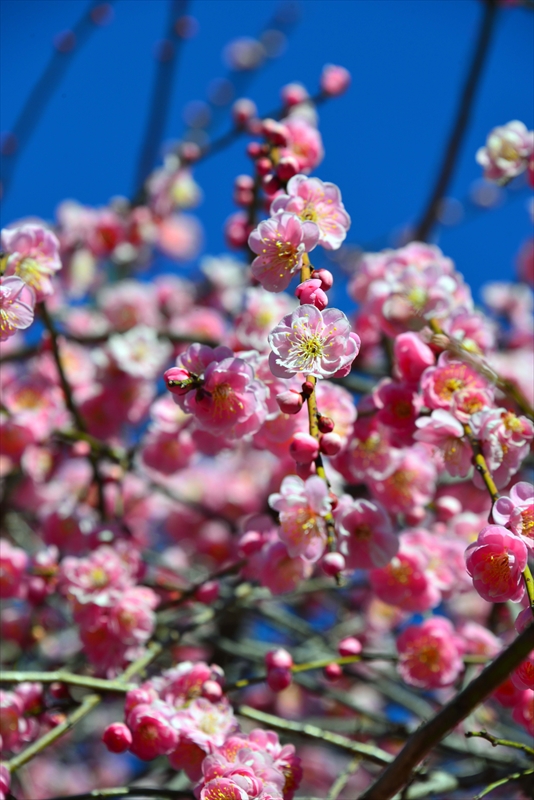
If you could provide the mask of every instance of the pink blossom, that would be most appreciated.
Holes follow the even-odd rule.
[[[534,424],[524,416],[519,417],[512,412],[502,408],[492,408],[475,413],[470,420],[470,426],[475,437],[480,441],[484,457],[497,487],[500,488],[507,485],[511,477],[518,471],[523,460],[530,450],[530,444],[534,437]],[[473,479],[476,486],[483,487],[482,477],[476,472]]]
[[[372,494],[392,513],[406,513],[422,507],[429,503],[434,495],[436,479],[436,468],[420,445],[402,450],[402,455],[393,472],[382,480],[368,480],[368,484]]]
[[[477,540],[467,547],[466,554],[466,565],[468,573],[472,576],[475,589],[487,602],[519,602],[523,597],[525,589],[522,579],[522,573],[527,563],[527,548],[521,539],[512,534],[505,528],[499,525],[489,525],[481,531]]]
[[[343,67],[331,64],[326,64],[323,68],[320,79],[320,85],[322,92],[329,96],[337,96],[343,94],[349,87],[351,80],[351,76],[348,70]]]
[[[378,385],[373,392],[373,397],[375,404],[378,409],[377,420],[385,426],[394,429],[394,434],[397,444],[411,444],[411,436],[415,431],[416,420],[422,406],[422,398],[410,385],[401,383],[385,377]]]
[[[23,330],[29,327],[34,319],[34,293],[20,277],[0,277],[0,341],[5,341],[19,330]]]
[[[465,477],[471,468],[473,455],[471,446],[465,435],[462,424],[445,410],[440,408],[433,411],[430,417],[419,418],[416,422],[418,430],[414,437],[417,440],[426,442],[440,448],[443,454],[445,468],[450,475],[460,477]]]
[[[4,229],[1,234],[1,242],[2,248],[8,255],[5,276],[16,276],[21,279],[33,290],[36,300],[40,301],[53,293],[50,277],[61,268],[61,262],[59,254],[59,242],[55,234],[39,225],[31,224],[25,224],[19,227]]]
[[[318,279],[309,279],[299,284],[295,292],[295,293],[301,304],[310,304],[316,306],[321,312],[328,304],[328,297],[321,287],[321,281]]]
[[[283,121],[287,132],[289,133],[289,140],[287,146],[280,148],[280,158],[293,156],[297,160],[299,172],[308,173],[318,166],[324,157],[324,153],[321,135],[318,130],[301,117],[293,116],[287,118]]]
[[[325,517],[330,513],[331,507],[328,488],[324,480],[317,476],[312,476],[305,481],[293,474],[283,479],[279,493],[270,495],[268,504],[280,514],[280,539],[285,543],[290,557],[302,555],[313,562],[322,556],[326,541],[326,524]]]
[[[500,497],[495,503],[492,511],[493,519],[497,524],[509,527],[511,531],[522,539],[530,550],[534,550],[534,488],[532,484],[525,482],[519,482],[512,487],[509,496]]]
[[[269,336],[269,341],[272,351],[269,362],[273,374],[278,377],[289,378],[294,374],[301,373],[318,378],[325,378],[347,373],[352,362],[359,352],[360,342],[359,337],[351,331],[350,324],[344,313],[337,309],[328,309],[323,312],[311,305],[304,305],[282,319]]]
[[[407,332],[399,334],[395,339],[394,344],[394,354],[396,366],[403,380],[409,383],[417,383],[426,368],[434,365],[435,361],[434,354],[428,345],[426,345],[416,333]]]
[[[529,157],[534,150],[534,131],[528,131],[523,122],[514,120],[504,125],[493,129],[489,134],[486,142],[486,146],[479,149],[476,154],[476,159],[479,164],[484,167],[484,175],[488,180],[492,180],[500,184],[505,184],[524,171],[527,167]]]
[[[463,668],[462,658],[458,645],[458,638],[450,621],[441,617],[432,617],[421,624],[410,626],[403,631],[397,640],[397,647],[399,654],[398,670],[403,678],[409,685],[425,688],[436,688],[449,685],[455,682]]]
[[[173,349],[169,342],[159,340],[155,330],[145,325],[138,325],[121,334],[115,334],[108,340],[108,348],[118,367],[128,374],[136,378],[155,379],[169,359]]]
[[[440,356],[436,367],[431,367],[426,370],[421,377],[421,386],[425,403],[431,409],[443,408],[450,410],[456,393],[469,389],[486,389],[488,384],[486,379],[480,376],[471,366],[464,362],[455,360],[445,353]]]
[[[353,434],[348,443],[344,460],[350,479],[359,481],[366,480],[383,480],[393,473],[402,460],[403,451],[392,446],[387,429],[380,425],[374,417],[365,417],[357,420],[354,426]]]
[[[0,597],[4,599],[18,597],[22,596],[23,590],[24,580],[26,576],[26,571],[29,565],[29,559],[25,551],[18,547],[14,547],[7,539],[0,538]]]
[[[493,392],[491,387],[484,388],[472,387],[459,390],[453,394],[450,411],[460,422],[465,423],[469,422],[472,415],[493,405]]]
[[[285,544],[275,535],[266,538],[259,551],[251,557],[243,571],[247,578],[257,580],[276,595],[292,591],[303,581],[311,576],[313,569],[313,564],[302,556],[290,557]]]
[[[158,308],[156,291],[154,285],[132,280],[126,280],[104,288],[98,295],[98,303],[108,320],[116,331],[124,332],[137,325],[144,325],[155,328],[159,327],[161,316]]]
[[[121,753],[127,751],[130,747],[132,743],[132,735],[130,729],[123,723],[116,722],[110,725],[104,730],[102,737],[104,743],[108,750],[114,753]]]
[[[327,249],[338,249],[346,237],[351,221],[343,205],[339,188],[334,184],[324,182],[317,178],[309,178],[302,174],[293,176],[288,182],[286,192],[277,196],[271,206],[271,214],[277,214],[285,212],[296,214],[301,220],[314,222],[318,226],[320,234],[319,243]]]
[[[248,242],[250,248],[257,256],[252,263],[252,274],[262,285],[266,289],[273,292],[280,292],[287,288],[293,275],[301,268],[304,254],[314,249],[318,242],[319,236],[319,229],[315,223],[307,221],[302,222],[296,215],[288,213],[282,213],[261,222],[255,230],[250,234]]]
[[[281,316],[290,313],[296,306],[295,299],[284,293],[273,294],[265,291],[262,287],[246,289],[244,300],[244,309],[235,317],[235,337],[240,349],[252,348],[260,352],[265,352],[269,350],[268,335]]]
[[[195,445],[188,430],[172,431],[163,431],[153,430],[147,436],[143,443],[143,447],[141,451],[141,458],[146,466],[165,475],[172,475],[188,465],[196,451]]]
[[[371,585],[378,598],[384,602],[401,608],[405,610],[422,612],[437,606],[441,599],[441,595],[431,575],[427,571],[428,562],[424,555],[417,549],[406,544],[401,540],[401,548],[395,557],[383,568],[370,570],[369,576]]]
[[[178,741],[178,733],[162,713],[152,705],[141,704],[134,707],[128,714],[126,721],[132,735],[132,743],[129,750],[142,760],[151,760],[159,756],[171,753]]]
[[[125,590],[114,605],[110,614],[109,623],[110,634],[118,637],[124,646],[138,646],[143,644],[149,639],[153,632],[156,620],[154,610],[158,606],[159,599],[153,590],[144,586],[134,586]]]
[[[391,523],[384,509],[379,505],[366,500],[356,499],[350,505],[344,506],[340,513],[335,515],[336,523],[336,529],[340,536],[340,550],[345,554],[347,567],[351,569],[368,569],[374,567],[384,567],[396,555],[399,548],[398,538],[393,532]]]
[[[514,708],[512,715],[513,720],[524,727],[528,735],[534,736],[534,690],[528,690],[523,692],[517,704]]]

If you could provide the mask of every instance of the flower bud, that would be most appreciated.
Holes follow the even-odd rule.
[[[209,680],[202,685],[201,692],[202,696],[211,702],[214,703],[218,702],[221,698],[223,693],[220,685],[217,681]]]
[[[167,387],[170,392],[179,396],[185,395],[191,389],[191,385],[194,379],[191,373],[184,369],[179,367],[174,367],[169,369],[164,373],[164,377]]]
[[[339,642],[338,647],[338,651],[341,657],[345,657],[349,656],[358,655],[362,650],[362,644],[357,638],[353,637],[347,637]]]
[[[303,395],[295,390],[288,390],[277,395],[276,400],[282,413],[290,415],[298,413],[302,407],[303,403]]]
[[[318,421],[318,425],[320,432],[324,434],[331,433],[334,429],[334,423],[331,418],[326,416],[320,415]]]
[[[351,80],[351,76],[348,70],[343,67],[329,64],[327,64],[323,69],[320,80],[320,86],[323,93],[329,96],[337,96],[343,94],[349,87]]]
[[[253,159],[256,159],[263,153],[262,146],[259,142],[255,142],[250,142],[247,146],[247,153],[249,157]]]
[[[218,598],[220,589],[219,582],[214,580],[215,581],[208,581],[198,588],[195,593],[195,599],[199,602],[208,605],[212,603]]]
[[[179,156],[182,161],[189,163],[193,163],[197,161],[201,156],[201,150],[198,144],[194,142],[184,142],[180,144],[179,151]]]
[[[297,463],[308,464],[316,459],[319,453],[319,445],[316,439],[309,434],[302,432],[298,432],[293,436],[289,446],[289,452],[292,457]]]
[[[302,84],[296,83],[291,83],[282,87],[281,92],[282,101],[286,107],[291,107],[305,102],[310,97],[306,89]]]
[[[252,190],[254,186],[254,181],[252,177],[248,175],[238,175],[234,181],[234,188],[237,190]]]
[[[255,167],[258,174],[262,176],[265,176],[271,173],[273,166],[272,162],[268,157],[262,156],[256,160]]]
[[[318,308],[321,312],[328,304],[328,297],[321,287],[321,281],[318,279],[308,279],[297,286],[295,293],[301,304],[311,304]]]
[[[254,118],[257,114],[257,108],[254,102],[247,98],[239,98],[234,103],[232,107],[232,115],[235,125],[240,128],[246,126],[250,119]]]
[[[335,681],[339,679],[343,674],[342,667],[334,662],[329,664],[324,668],[323,673],[326,679],[330,681]]]
[[[455,496],[444,495],[435,500],[435,505],[434,503],[437,518],[441,522],[447,522],[462,512],[462,506],[460,502]]]
[[[280,648],[268,652],[265,657],[265,664],[268,669],[275,668],[285,668],[290,669],[293,665],[293,659],[290,653],[286,650],[282,648]]]
[[[276,171],[278,177],[281,181],[286,182],[299,172],[299,165],[297,159],[292,156],[287,156],[282,158],[281,158],[277,166]]]
[[[239,552],[248,557],[261,550],[263,543],[263,538],[262,534],[256,531],[248,531],[242,535],[239,541]]]
[[[275,692],[280,692],[289,686],[292,681],[292,674],[290,669],[282,668],[273,668],[268,670],[266,681],[269,687]]]
[[[263,134],[274,146],[286,147],[289,140],[289,136],[287,128],[282,124],[272,119],[265,119],[262,126]]]
[[[345,558],[340,552],[331,552],[326,554],[325,554],[320,563],[322,569],[325,574],[329,576],[334,577],[345,569]]]
[[[132,742],[132,735],[130,729],[123,723],[118,722],[109,725],[104,731],[102,737],[103,742],[109,751],[115,753],[122,753],[128,750]]]
[[[273,196],[281,187],[280,181],[276,175],[272,174],[263,177],[262,183],[262,187],[265,193],[269,196]]]
[[[334,279],[333,274],[329,270],[325,269],[321,269],[317,270],[313,270],[311,274],[311,279],[317,279],[321,281],[321,287],[324,291],[328,291],[333,285]]]
[[[321,436],[320,441],[320,449],[322,453],[328,456],[335,456],[340,452],[342,445],[342,441],[339,435],[333,432],[329,432]]]
[[[315,384],[310,381],[305,381],[302,385],[302,392],[305,398],[309,397],[309,396],[313,393]]]

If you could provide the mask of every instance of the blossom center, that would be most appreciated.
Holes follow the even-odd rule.
[[[510,567],[510,559],[514,557],[506,553],[498,555],[491,555],[486,559],[481,577],[483,582],[491,585],[492,589],[499,594],[506,590],[509,584],[511,572]]]

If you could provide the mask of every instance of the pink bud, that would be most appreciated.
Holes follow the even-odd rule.
[[[263,134],[273,145],[283,147],[287,146],[289,139],[289,134],[287,128],[282,124],[272,119],[265,119],[263,122]]]
[[[426,513],[425,509],[421,507],[416,507],[405,513],[405,520],[408,525],[414,526],[418,525],[425,519]]]
[[[309,95],[306,89],[302,84],[296,83],[291,83],[282,87],[281,92],[282,100],[285,106],[290,107],[301,104],[309,98]]]
[[[321,282],[321,287],[324,291],[328,291],[333,285],[334,279],[333,275],[329,270],[325,269],[321,269],[317,270],[313,270],[310,276],[314,279],[319,279]]]
[[[459,500],[453,496],[445,495],[435,500],[435,509],[438,520],[442,522],[446,522],[462,512],[462,506]]]
[[[318,308],[321,312],[328,304],[328,297],[321,287],[321,281],[318,279],[308,279],[297,286],[295,293],[301,304],[311,304]]]
[[[122,753],[128,750],[132,742],[132,735],[130,729],[123,723],[118,722],[109,725],[104,731],[102,738],[103,741],[108,750],[114,753]]]
[[[255,166],[257,173],[262,176],[268,175],[272,171],[273,167],[272,161],[264,156],[257,159]]]
[[[322,570],[328,575],[332,577],[336,576],[345,569],[345,558],[340,552],[331,552],[326,554],[325,554],[320,563]]]
[[[8,769],[4,764],[0,764],[0,797],[8,794],[11,782],[10,777],[10,773]]]
[[[218,702],[221,698],[223,693],[220,685],[218,682],[211,680],[207,680],[202,686],[201,690],[202,696],[209,700],[210,702],[214,703]]]
[[[339,435],[333,432],[329,432],[321,436],[320,441],[320,449],[322,453],[328,456],[335,456],[340,452],[342,445],[342,441]]]
[[[282,413],[290,415],[298,413],[302,407],[303,403],[303,395],[295,390],[288,390],[277,395],[276,398],[277,402]]]
[[[293,665],[293,659],[290,653],[286,650],[282,648],[280,648],[268,652],[265,657],[265,664],[268,669],[275,668],[281,668],[290,669]]]
[[[167,370],[164,374],[164,379],[170,392],[179,396],[185,395],[191,389],[192,375],[185,369],[177,367],[174,367]]]
[[[318,421],[318,425],[320,432],[325,434],[334,431],[334,423],[331,418],[326,416],[320,415]]]
[[[195,593],[195,599],[199,602],[208,605],[214,602],[218,598],[220,587],[218,581],[208,581],[198,588]]]
[[[319,445],[316,439],[309,434],[302,432],[298,432],[293,436],[289,446],[289,452],[293,459],[298,463],[308,464],[316,459],[319,453]]]
[[[247,221],[245,215],[242,216],[243,212],[238,212],[238,214],[232,216],[226,221],[224,233],[226,241],[229,247],[236,249],[243,247],[247,242],[249,233]]]
[[[269,196],[273,196],[281,187],[280,181],[276,175],[272,174],[263,177],[262,182],[262,187],[265,193]]]
[[[308,380],[302,384],[302,392],[305,398],[309,397],[309,396],[313,393],[315,384]]]
[[[295,471],[298,476],[304,481],[316,473],[316,466],[314,461],[308,464],[304,464],[298,463],[295,466]]]
[[[268,670],[266,681],[269,687],[275,692],[279,692],[287,688],[292,683],[292,674],[290,669],[282,668],[273,668]]]
[[[362,644],[357,638],[353,637],[347,637],[339,642],[338,646],[338,650],[339,654],[343,657],[357,655],[362,651]]]
[[[262,146],[259,142],[250,142],[247,146],[247,153],[251,159],[256,159],[263,153]]]
[[[239,549],[242,554],[248,557],[261,550],[263,543],[263,538],[262,534],[256,531],[248,531],[239,539]]]
[[[254,102],[247,98],[240,98],[235,101],[232,107],[232,115],[234,122],[237,127],[244,127],[248,121],[257,115],[257,108]]]
[[[200,157],[202,153],[200,148],[198,144],[194,142],[183,142],[180,146],[179,151],[179,155],[182,161],[189,163],[193,163],[197,161]]]
[[[248,175],[240,175],[235,178],[234,185],[235,189],[240,190],[252,190],[254,186],[254,181],[252,177]]]
[[[326,666],[323,671],[325,678],[331,681],[336,681],[342,676],[343,672],[341,666],[334,662],[327,665]]]
[[[67,685],[63,683],[59,682],[54,682],[50,684],[49,691],[52,697],[57,700],[64,700],[70,698],[70,693]]]
[[[74,442],[72,449],[72,453],[77,456],[84,457],[88,456],[91,450],[89,443],[84,441]]]
[[[280,159],[276,169],[277,175],[281,181],[286,182],[299,172],[299,164],[296,158],[292,156],[287,156]]]
[[[254,195],[253,191],[246,189],[239,189],[234,191],[233,198],[234,203],[238,206],[243,207],[247,207],[251,205],[254,200]]]
[[[351,80],[351,76],[348,70],[343,67],[329,64],[327,64],[323,69],[320,80],[320,86],[323,93],[332,96],[337,96],[343,94],[349,87]]]

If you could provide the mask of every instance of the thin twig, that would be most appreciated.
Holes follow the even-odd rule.
[[[486,787],[483,791],[475,796],[472,800],[480,800],[494,790],[500,786],[504,785],[509,782],[513,781],[518,780],[529,775],[534,774],[534,769],[529,769],[524,771],[511,774],[507,776],[502,779],[495,782]]]
[[[347,784],[350,779],[360,766],[361,761],[361,757],[359,756],[350,761],[347,766],[332,785],[328,794],[326,800],[336,800]]]
[[[472,59],[463,88],[455,120],[444,155],[442,164],[433,190],[421,219],[415,230],[414,239],[421,241],[426,241],[437,219],[441,202],[453,175],[464,137],[468,127],[475,98],[486,60],[495,26],[497,11],[497,0],[485,0],[485,5],[478,37],[475,46]]]
[[[9,684],[26,682],[53,683],[57,682],[102,691],[124,693],[134,688],[134,684],[126,684],[120,680],[115,681],[97,678],[91,676],[79,675],[62,670],[48,671],[24,671],[4,670],[0,672],[0,684]]]
[[[524,751],[525,753],[534,755],[534,748],[520,742],[498,738],[484,730],[480,731],[472,731],[465,733],[465,738],[472,738],[476,737],[484,739],[491,743],[493,747],[500,746],[510,747]]]

